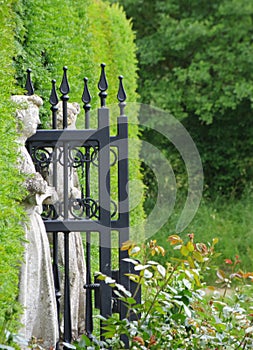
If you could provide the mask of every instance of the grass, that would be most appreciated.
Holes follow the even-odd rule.
[[[213,238],[217,237],[220,241],[217,245],[217,251],[222,253],[217,261],[220,266],[224,265],[224,258],[234,259],[235,255],[239,255],[241,262],[241,268],[245,271],[252,271],[253,251],[253,195],[252,191],[248,191],[248,193],[244,194],[241,199],[233,199],[227,200],[218,197],[213,201],[203,199],[196,215],[193,220],[184,231],[179,234],[183,237],[190,233],[195,233],[195,242],[211,242]],[[180,203],[177,203],[176,208],[168,221],[160,231],[153,235],[152,239],[156,239],[158,243],[162,245],[167,250],[173,252],[166,239],[170,234],[174,234],[176,225],[181,209]]]

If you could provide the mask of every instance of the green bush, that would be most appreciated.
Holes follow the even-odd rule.
[[[24,220],[24,213],[19,203],[22,199],[23,193],[21,185],[22,179],[16,168],[17,158],[17,153],[15,141],[16,137],[16,123],[14,115],[15,107],[11,104],[10,97],[14,88],[14,70],[12,62],[12,58],[15,52],[13,34],[15,26],[12,10],[13,1],[6,0],[1,2],[0,17],[1,45],[0,52],[0,64],[1,68],[0,83],[1,87],[0,92],[0,135],[1,141],[0,164],[0,210],[1,214],[0,223],[0,323],[0,344],[6,342],[4,330],[7,329],[11,332],[17,330],[17,323],[20,312],[20,308],[17,303],[19,266],[22,260],[22,242],[24,235],[20,222]]]
[[[113,288],[121,301],[125,303],[128,310],[127,317],[121,320],[115,315],[103,320],[105,341],[101,342],[97,341],[93,342],[84,336],[77,346],[79,350],[87,348],[91,349],[123,349],[124,345],[121,338],[123,334],[128,337],[129,341],[128,349],[156,350],[165,349],[198,350],[251,349],[253,345],[252,296],[252,283],[253,273],[240,270],[240,262],[237,256],[233,260],[225,259],[227,266],[226,272],[213,266],[220,253],[216,253],[217,237],[207,244],[194,240],[194,234],[189,234],[187,239],[183,240],[177,235],[169,235],[168,240],[177,252],[176,258],[172,259],[156,241],[151,241],[140,248],[129,242],[124,243],[121,249],[126,250],[134,257],[123,259],[134,265],[134,269],[138,274],[129,274],[129,278],[137,284],[136,290],[142,287],[142,304],[137,304],[135,300],[135,293],[132,295],[115,281],[99,273],[98,278],[103,280]],[[216,270],[218,287],[206,286],[206,272],[210,269]],[[159,264],[154,257],[161,254],[167,257],[165,264]],[[139,252],[142,256],[140,263]]]

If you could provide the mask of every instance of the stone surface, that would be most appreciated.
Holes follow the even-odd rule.
[[[21,268],[20,274],[19,291],[19,300],[25,309],[21,319],[23,326],[20,332],[24,335],[25,339],[30,340],[32,336],[42,340],[43,347],[47,349],[54,347],[58,338],[57,316],[54,285],[52,272],[50,251],[48,238],[43,221],[40,216],[42,209],[41,205],[44,199],[52,195],[54,191],[36,171],[31,158],[25,146],[26,139],[33,135],[36,131],[39,120],[39,108],[42,104],[40,97],[35,95],[31,96],[12,96],[12,100],[19,105],[16,113],[20,135],[18,140],[19,160],[18,165],[20,172],[27,175],[27,179],[25,185],[28,191],[28,195],[23,204],[28,215],[28,222],[24,223],[26,240],[24,258]],[[24,347],[21,349],[28,349],[28,347]]]

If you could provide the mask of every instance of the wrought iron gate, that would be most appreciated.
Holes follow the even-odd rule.
[[[119,88],[117,98],[119,102],[119,115],[117,119],[117,133],[114,137],[110,135],[109,110],[106,106],[106,91],[108,87],[105,71],[105,65],[101,63],[101,74],[98,86],[101,106],[98,110],[98,126],[95,130],[90,128],[90,120],[91,98],[88,88],[88,79],[84,78],[84,88],[82,97],[84,112],[84,120],[85,130],[73,130],[68,128],[68,94],[70,90],[67,75],[67,68],[63,67],[63,77],[60,87],[63,115],[62,128],[58,130],[56,117],[58,101],[55,79],[52,83],[52,88],[50,100],[52,115],[52,130],[38,130],[27,142],[27,147],[37,169],[41,174],[52,172],[53,185],[57,190],[59,166],[61,167],[64,181],[63,200],[55,203],[45,205],[43,216],[47,233],[53,233],[53,268],[58,314],[58,320],[60,325],[60,310],[61,296],[58,257],[58,241],[59,235],[64,235],[64,328],[63,341],[70,344],[72,339],[70,299],[71,291],[69,280],[69,238],[72,232],[84,232],[86,236],[86,281],[83,281],[86,292],[86,333],[92,339],[93,327],[93,309],[92,304],[95,297],[95,306],[100,309],[100,315],[107,317],[114,312],[118,312],[121,318],[126,317],[126,307],[116,299],[112,290],[104,281],[94,281],[91,275],[91,252],[90,237],[92,232],[99,232],[99,264],[100,272],[114,278],[128,290],[133,291],[134,286],[125,274],[131,272],[131,266],[122,259],[127,257],[127,252],[119,250],[119,269],[112,272],[111,263],[111,231],[118,231],[118,248],[125,241],[129,240],[129,204],[127,186],[128,188],[128,120],[124,112],[126,95],[122,83],[123,76],[119,76]],[[118,168],[118,198],[116,203],[111,200],[110,183],[111,151]],[[80,198],[69,198],[69,176],[71,171],[79,171],[81,193]],[[98,177],[98,199],[93,198],[91,191],[91,166],[96,166]],[[34,93],[30,75],[31,70],[28,71],[26,86],[29,95]],[[127,339],[124,340],[127,347]],[[112,152],[112,148],[117,150]]]

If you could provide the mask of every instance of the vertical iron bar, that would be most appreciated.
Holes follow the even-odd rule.
[[[64,232],[64,265],[65,269],[64,288],[64,341],[67,343],[71,343],[72,334],[71,317],[70,292],[69,267],[69,232]],[[69,156],[68,154],[69,150],[68,143],[64,143],[63,148],[63,175],[64,191],[63,195],[64,201],[64,220],[68,220],[69,200],[68,195],[69,191],[68,176],[68,160]],[[69,98],[68,94],[70,90],[68,81],[67,76],[67,67],[63,67],[63,76],[60,88],[62,104],[63,108],[63,129],[68,128],[68,111],[67,102]]]
[[[64,340],[65,342],[70,344],[71,342],[72,336],[71,332],[72,328],[71,323],[71,317],[70,296],[70,290],[69,269],[69,232],[65,232],[64,235],[64,263],[65,269],[64,290]],[[67,346],[66,349],[68,348]]]
[[[60,300],[61,296],[60,285],[60,277],[58,257],[58,232],[53,232],[53,271],[54,281],[55,293],[57,309],[58,331],[60,338]],[[57,114],[58,107],[55,106],[58,104],[58,98],[55,85],[57,80],[52,80],[52,88],[50,97],[49,101],[51,105],[52,117],[52,129],[57,129]],[[58,149],[54,148],[53,153],[53,185],[57,192],[57,150]],[[60,349],[59,348],[59,340],[56,345],[56,350]]]
[[[54,232],[53,235],[53,269],[54,283],[56,300],[57,308],[57,314],[58,326],[59,338],[60,336],[60,300],[61,296],[60,285],[60,275],[59,271],[58,254],[58,232]],[[58,350],[59,348],[59,340],[56,345],[56,349]]]
[[[100,140],[99,159],[99,194],[100,216],[100,222],[101,226],[100,233],[100,271],[108,276],[111,276],[111,224],[110,201],[110,145],[109,122],[109,110],[103,105],[98,111],[98,126],[103,132]],[[100,285],[100,312],[103,317],[109,317],[112,312],[112,289],[102,281]],[[103,340],[102,321],[101,323],[101,337]]]
[[[91,285],[91,252],[90,248],[91,240],[91,236],[90,231],[86,231],[86,287],[87,285],[86,292],[86,330],[88,338],[92,338],[93,329],[92,296],[92,291],[90,287]],[[83,107],[85,111],[85,128],[88,129],[90,128],[90,111],[91,105],[90,107],[91,96],[88,89],[88,78],[84,77],[84,89],[83,93],[82,98],[84,105]],[[90,148],[88,145],[86,148],[85,179],[85,197],[87,201],[90,197]],[[90,219],[90,209],[88,201],[88,204],[86,208],[86,219]]]
[[[118,134],[119,139],[118,144],[118,208],[120,226],[119,233],[119,283],[123,285],[127,290],[130,290],[130,281],[126,274],[130,272],[130,267],[128,262],[121,260],[128,257],[128,252],[120,249],[123,242],[129,240],[129,209],[128,186],[129,177],[128,172],[128,119],[124,113],[126,94],[122,83],[123,77],[119,75],[119,88],[117,96],[118,102],[119,100],[120,115],[117,120]],[[124,319],[127,314],[127,309],[124,303],[119,301],[120,305],[120,319]],[[121,336],[121,338],[124,342],[127,349],[129,345],[129,339],[125,336]]]
[[[58,108],[57,105],[59,101],[58,98],[56,90],[56,80],[53,79],[52,82],[52,88],[49,101],[51,105],[52,117],[52,129],[57,129],[57,112]],[[53,185],[57,191],[57,161],[56,163],[57,157],[57,150],[58,149],[54,148],[53,157]]]
[[[65,269],[64,290],[64,339],[66,343],[71,343],[71,328],[72,330],[71,321],[70,289],[69,272],[69,232],[64,232],[64,265]],[[64,143],[64,174],[63,172],[64,180],[64,220],[68,220],[68,210],[69,206],[68,189],[69,184],[68,183],[68,143]]]
[[[98,87],[100,91],[99,95],[101,99],[101,108],[98,109],[98,128],[102,131],[101,135],[98,161],[99,181],[99,198],[100,214],[99,218],[101,226],[100,235],[100,271],[108,276],[112,276],[111,267],[111,224],[110,201],[110,141],[109,118],[109,110],[105,106],[105,100],[107,95],[106,91],[108,87],[105,72],[105,64],[101,64],[101,71],[100,80],[98,84]],[[103,317],[109,317],[112,312],[112,289],[102,281],[100,285],[100,312]],[[101,337],[103,340],[102,323],[101,323],[101,329],[100,331]]]

